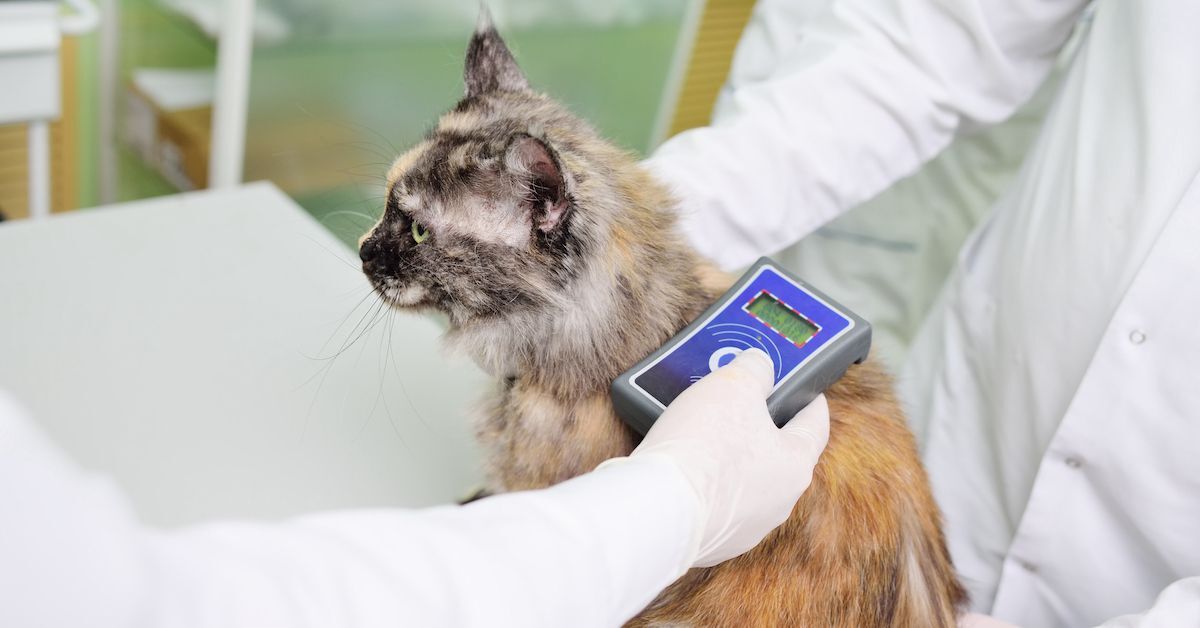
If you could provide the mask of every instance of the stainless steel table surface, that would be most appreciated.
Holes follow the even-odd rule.
[[[137,511],[149,524],[174,525],[215,517],[273,518],[328,508],[425,505],[453,500],[479,482],[478,455],[470,439],[469,410],[488,380],[468,359],[444,357],[439,344],[440,326],[427,317],[377,310],[356,256],[274,186],[261,182],[226,191],[198,192],[76,212],[44,221],[0,223],[0,387],[16,393],[54,440],[84,467],[110,476],[130,495]]]

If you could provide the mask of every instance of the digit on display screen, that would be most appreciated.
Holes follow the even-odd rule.
[[[746,311],[766,324],[785,338],[797,346],[803,346],[818,333],[819,328],[798,312],[784,304],[764,289],[745,306]]]

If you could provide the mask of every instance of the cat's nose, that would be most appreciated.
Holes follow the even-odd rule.
[[[378,257],[381,250],[380,244],[378,238],[369,238],[364,240],[359,250],[360,259],[364,264],[372,261]]]

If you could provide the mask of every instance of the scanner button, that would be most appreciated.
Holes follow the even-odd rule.
[[[710,372],[714,371],[732,361],[736,356],[742,352],[742,349],[734,347],[722,347],[713,352],[710,356],[708,363]]]

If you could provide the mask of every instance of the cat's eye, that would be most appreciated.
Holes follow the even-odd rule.
[[[419,244],[428,238],[430,234],[430,231],[417,221],[413,220],[411,224],[411,234],[414,242]]]

